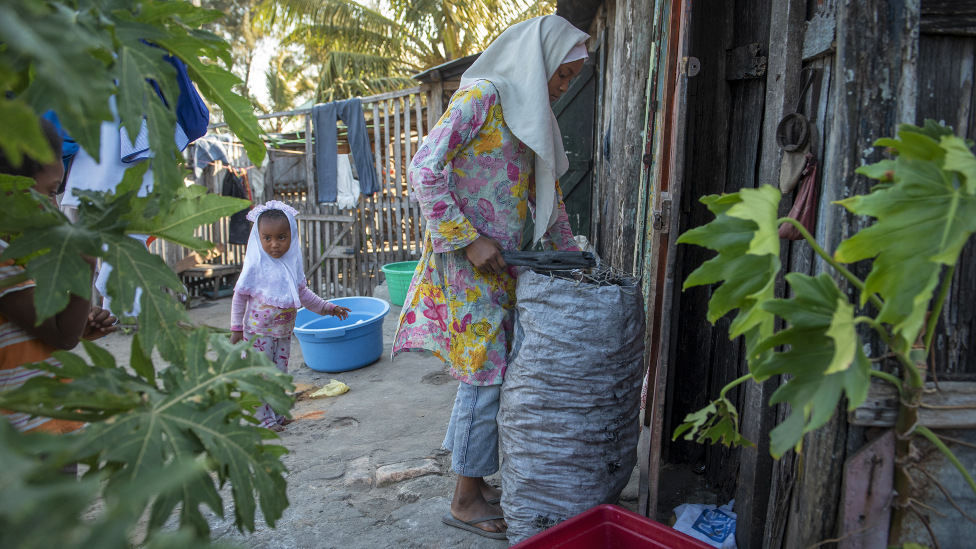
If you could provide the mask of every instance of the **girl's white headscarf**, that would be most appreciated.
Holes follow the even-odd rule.
[[[302,307],[299,296],[299,290],[307,285],[304,274],[301,250],[296,220],[297,210],[279,201],[272,200],[251,210],[247,215],[247,219],[253,222],[241,273],[235,287],[235,292],[251,296],[264,303],[279,308],[297,308]],[[288,218],[291,231],[291,248],[279,259],[273,258],[264,251],[260,238],[257,219],[262,213],[275,208],[284,212]]]
[[[558,213],[554,182],[568,170],[568,159],[563,147],[562,136],[549,101],[548,82],[561,64],[585,58],[585,47],[581,57],[579,47],[590,37],[560,16],[550,15],[534,18],[514,25],[506,30],[491,44],[462,76],[461,86],[466,86],[477,80],[488,80],[495,86],[499,93],[505,121],[515,136],[535,152],[536,215],[534,240],[539,241],[555,221]]]

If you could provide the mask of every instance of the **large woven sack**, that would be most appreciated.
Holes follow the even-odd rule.
[[[501,472],[503,488],[502,503],[511,544],[517,543],[599,504],[616,503],[630,477],[637,460],[640,394],[642,384],[645,319],[641,291],[634,278],[617,278],[612,285],[597,285],[556,278],[525,270],[518,277],[516,334],[501,394],[498,422],[502,459]]]

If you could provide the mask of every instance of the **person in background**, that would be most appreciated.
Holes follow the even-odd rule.
[[[443,447],[453,452],[452,467],[458,476],[450,511],[442,519],[446,524],[492,538],[505,539],[507,527],[498,504],[501,492],[483,479],[499,470],[497,414],[502,383],[513,338],[517,269],[507,266],[499,251],[520,249],[526,216],[531,209],[535,219],[535,238],[549,249],[577,251],[557,181],[568,170],[568,161],[551,104],[562,96],[588,56],[585,43],[589,36],[559,16],[538,17],[510,27],[488,47],[462,77],[461,86],[411,162],[407,173],[428,224],[422,255],[405,302],[393,348],[393,356],[406,351],[429,351],[449,364],[451,373],[460,383]]]
[[[32,363],[45,362],[57,366],[61,365],[51,354],[58,350],[71,350],[83,339],[94,340],[117,330],[115,317],[98,307],[92,307],[89,299],[72,294],[67,307],[61,312],[38,325],[34,305],[35,284],[31,279],[0,289],[0,393],[16,389],[33,377],[42,376],[54,377],[51,373],[29,367]],[[0,174],[28,177],[34,180],[33,189],[53,201],[64,174],[64,166],[57,154],[51,164],[44,165],[25,157],[21,166],[14,166],[0,150]],[[41,417],[32,417],[28,414],[0,410],[1,414],[20,432],[43,431],[58,434],[65,434],[81,428],[83,424],[79,422]],[[56,152],[61,150],[62,144],[60,136],[52,123],[42,119],[41,126],[50,147]],[[0,262],[0,282],[23,275],[24,269],[11,260]],[[96,258],[82,254],[83,259],[92,269],[90,276],[94,277]],[[0,255],[8,246],[8,242],[0,240]]]
[[[231,342],[235,344],[243,340],[251,343],[251,347],[264,353],[282,372],[287,373],[291,347],[291,340],[298,308],[303,307],[320,315],[330,315],[345,320],[351,309],[332,304],[311,292],[307,286],[300,247],[291,245],[299,240],[296,219],[298,211],[282,202],[272,200],[248,212],[247,219],[253,222],[247,246],[242,270],[234,290],[231,317]],[[260,421],[260,426],[279,431],[292,421],[274,411],[264,403],[253,416]]]

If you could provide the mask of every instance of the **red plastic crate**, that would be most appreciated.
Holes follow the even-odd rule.
[[[713,549],[709,545],[657,522],[617,506],[605,504],[593,508],[515,545],[510,549],[691,549]]]

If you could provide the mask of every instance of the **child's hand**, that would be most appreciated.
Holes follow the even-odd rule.
[[[92,306],[82,336],[86,340],[93,341],[118,330],[117,322],[117,318],[111,315],[109,311],[103,309],[97,306]]]
[[[243,331],[232,331],[231,334],[230,340],[231,344],[236,344],[243,340]]]
[[[330,314],[335,317],[337,317],[342,320],[346,320],[351,309],[339,306],[335,306]]]

